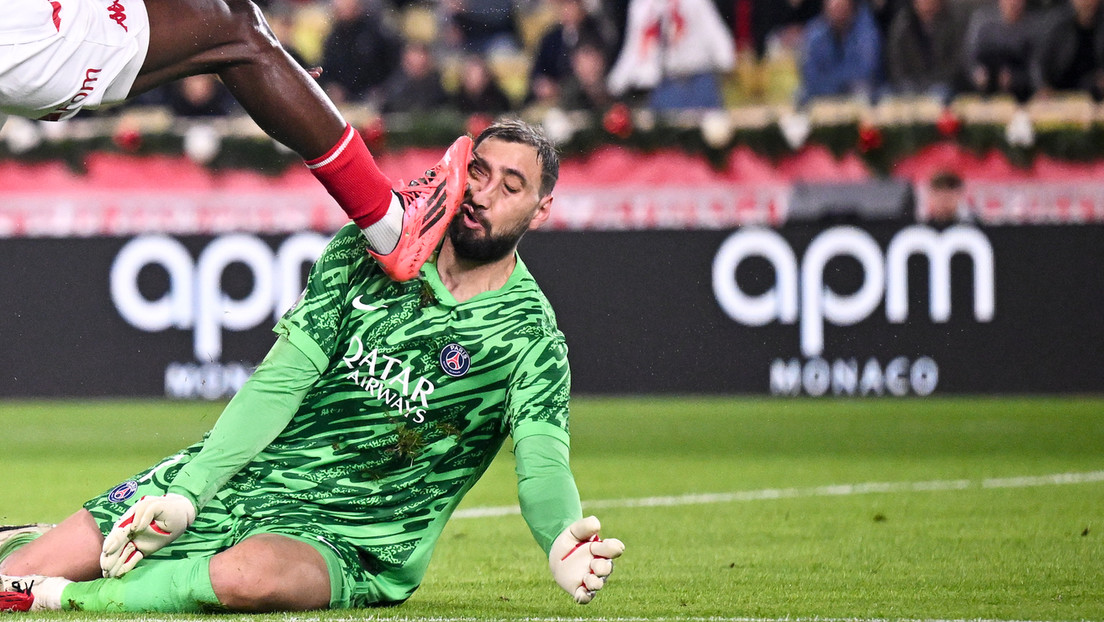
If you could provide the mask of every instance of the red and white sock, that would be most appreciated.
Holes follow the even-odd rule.
[[[374,223],[366,227],[361,228],[363,234],[372,250],[382,255],[389,254],[397,245],[402,233],[405,211],[402,203],[396,193],[392,192],[392,199],[384,216]]]
[[[34,599],[29,611],[60,610],[62,601],[62,590],[73,581],[58,577],[34,577],[31,592]]]
[[[391,181],[381,172],[359,133],[347,124],[341,139],[323,156],[306,162],[307,166],[351,219],[362,229],[379,221],[386,215],[394,197]]]

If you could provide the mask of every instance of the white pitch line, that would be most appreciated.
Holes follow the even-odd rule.
[[[269,617],[277,617],[284,622],[497,622],[1047,622],[1042,620],[973,618],[879,618],[800,616],[770,617],[688,616],[659,616],[655,617],[633,616],[605,616],[583,617],[556,616],[544,617],[522,616],[508,617],[444,616],[389,616],[366,612],[363,616],[344,617],[311,615],[293,612],[269,614]],[[186,616],[143,617],[133,618],[138,622],[178,622]],[[241,614],[236,616],[231,615],[221,616],[227,620],[240,620],[247,622],[257,616]]]
[[[287,622],[369,622],[377,620],[391,622],[1033,622],[1028,620],[1005,620],[974,618],[966,619],[892,618],[839,618],[817,617],[782,617],[778,618],[750,617],[693,616],[629,617],[497,617],[490,618],[476,617],[391,617],[371,615],[353,618],[305,617],[295,614],[290,614],[282,618]],[[155,619],[144,619],[143,622],[154,622]]]
[[[1104,482],[1104,471],[1087,472],[1001,478],[941,480],[910,482],[875,482],[833,485],[804,488],[777,488],[721,493],[708,493],[636,498],[582,501],[583,509],[631,508],[636,507],[662,507],[815,497],[849,496],[868,494],[927,492],[978,489],[1020,488]],[[521,514],[518,505],[467,508],[454,512],[453,518],[479,518],[504,516]]]

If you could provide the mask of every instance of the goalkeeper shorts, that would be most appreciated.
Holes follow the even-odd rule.
[[[303,514],[290,506],[287,512],[267,513],[263,519],[255,519],[227,508],[234,507],[233,496],[218,495],[202,508],[193,524],[181,537],[152,554],[140,563],[153,563],[157,560],[210,557],[252,536],[260,534],[277,534],[309,544],[321,554],[327,566],[331,587],[330,608],[344,608],[397,604],[403,601],[413,589],[397,599],[369,570],[365,552],[323,524],[302,520]],[[105,536],[132,504],[143,496],[164,495],[178,470],[200,450],[197,445],[169,458],[83,504]]]

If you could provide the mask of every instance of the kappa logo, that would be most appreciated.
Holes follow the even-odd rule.
[[[389,308],[386,304],[374,305],[362,301],[363,296],[358,295],[352,302],[353,307],[359,310],[370,312]]]
[[[128,28],[125,23],[127,17],[125,11],[125,6],[118,1],[120,0],[114,0],[112,4],[108,5],[107,9],[109,12],[109,18],[116,22],[121,27],[128,32]]]
[[[440,364],[445,373],[452,377],[460,377],[464,375],[469,371],[471,363],[470,355],[464,347],[456,343],[450,343],[441,350],[439,357]]]
[[[60,32],[60,27],[61,21],[60,16],[61,8],[61,4],[55,0],[50,0],[50,4],[52,8],[52,21],[57,31]]]

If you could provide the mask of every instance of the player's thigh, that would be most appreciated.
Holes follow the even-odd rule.
[[[0,574],[19,576],[33,574],[63,577],[74,581],[95,579],[102,577],[99,561],[103,538],[98,525],[87,510],[81,509],[36,539],[16,550],[0,564]]]
[[[144,0],[150,23],[150,43],[143,66],[131,92],[137,93],[181,77],[203,73],[217,73],[221,68],[247,61],[258,55],[272,52],[276,47],[270,31],[258,7],[249,0]]]
[[[210,564],[210,575],[213,589],[221,604],[235,611],[290,611],[328,608],[331,598],[330,576],[326,561],[315,547],[301,540],[273,533],[261,533],[249,537],[214,556]]]

